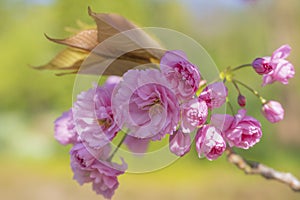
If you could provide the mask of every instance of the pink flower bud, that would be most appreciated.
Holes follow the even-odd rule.
[[[246,97],[240,94],[239,93],[238,100],[238,104],[242,107],[244,107],[246,104]]]
[[[198,156],[201,157],[205,156],[208,160],[214,160],[218,158],[218,157],[222,155],[226,148],[226,144],[221,134],[220,130],[213,126],[208,125],[204,125],[201,129],[198,130],[196,137],[196,149],[198,153]]]
[[[170,135],[169,142],[169,147],[171,152],[178,156],[183,156],[190,151],[191,141],[191,139],[190,134],[183,133],[180,129],[176,132],[172,134],[174,135]]]
[[[255,71],[259,74],[261,75],[263,74],[267,74],[271,72],[274,68],[272,65],[271,61],[270,63],[270,58],[268,57],[265,57],[261,58],[257,58],[252,62],[252,66]]]
[[[284,117],[284,110],[279,102],[275,101],[268,101],[267,103],[262,106],[262,114],[264,115],[266,119],[272,123],[275,123],[281,121]]]

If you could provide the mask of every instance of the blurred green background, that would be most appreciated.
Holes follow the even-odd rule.
[[[216,0],[212,1],[202,0],[91,0],[82,1],[61,0],[0,0],[0,25],[1,63],[0,72],[0,193],[2,199],[55,199],[59,200],[72,199],[103,199],[99,196],[96,196],[89,185],[81,187],[72,179],[72,173],[69,166],[68,147],[59,146],[53,137],[53,120],[72,105],[72,90],[75,76],[56,77],[52,71],[38,71],[31,69],[29,65],[41,65],[46,63],[63,47],[45,40],[44,33],[56,38],[64,38],[71,34],[63,30],[67,27],[77,28],[76,20],[89,24],[94,24],[86,12],[89,5],[95,12],[117,12],[141,26],[165,27],[183,32],[198,41],[210,54],[220,69],[250,62],[258,56],[269,55],[282,44],[289,43],[293,49],[289,58],[298,72],[300,48],[300,1],[296,0]],[[276,182],[268,181],[256,176],[247,176],[226,161],[224,156],[213,162],[198,159],[195,150],[187,156],[179,160],[174,164],[157,172],[137,175],[127,174],[120,177],[120,186],[113,199],[243,199],[300,199],[299,194],[294,193],[286,186]],[[258,100],[246,91],[248,113],[262,121],[264,135],[261,142],[248,151],[238,151],[249,159],[260,161],[277,169],[291,172],[300,177],[300,125],[299,121],[300,107],[299,72],[288,86],[277,84],[258,89],[265,96],[282,102],[286,111],[285,120],[272,126],[260,115]],[[258,88],[262,79],[246,68],[240,79]],[[235,102],[236,94],[233,90],[231,98]]]

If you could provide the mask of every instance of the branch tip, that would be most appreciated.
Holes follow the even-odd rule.
[[[274,169],[258,162],[253,161],[249,161],[243,158],[243,157],[236,153],[230,148],[226,149],[227,161],[237,166],[239,169],[243,171],[247,174],[255,175],[260,175],[266,179],[270,180],[271,179],[278,181],[287,185],[294,191],[296,192],[300,192],[300,181],[293,174],[289,173],[277,171]]]

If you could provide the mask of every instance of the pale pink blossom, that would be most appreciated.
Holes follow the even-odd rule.
[[[266,57],[259,58],[254,61],[253,64],[254,69],[257,70],[258,73],[263,74],[263,86],[270,84],[276,81],[278,81],[284,84],[288,84],[289,79],[294,77],[295,72],[294,67],[289,61],[285,60],[289,55],[292,48],[288,45],[282,45],[281,47],[274,51],[271,57],[266,56]],[[263,69],[261,69],[265,67],[266,69],[266,73],[264,73]],[[273,68],[272,70],[267,70],[270,69]]]
[[[108,156],[110,148],[106,146],[102,147],[103,148],[97,150],[93,149],[87,149],[87,147],[81,143],[77,143],[79,144],[74,145],[70,152],[71,156],[71,167],[74,174],[74,178],[78,183],[82,185],[82,184],[91,182],[93,185],[93,190],[98,194],[102,194],[106,199],[111,199],[113,195],[119,184],[117,178],[117,176],[124,173],[127,167],[126,162],[120,165],[99,159],[105,158],[106,160]]]
[[[195,141],[196,141],[196,149],[200,158],[204,156],[209,160],[214,160],[218,158],[218,157],[222,155],[226,148],[226,143],[223,138],[220,130],[213,126],[209,125],[204,125],[203,127],[198,130]]]
[[[96,86],[90,90],[82,92],[77,96],[77,100],[74,104],[73,110],[74,116],[74,120],[76,128],[81,140],[90,147],[95,148],[100,148],[110,142],[115,136],[120,129],[115,122],[113,114],[111,108],[111,97],[113,88],[114,88],[112,84],[107,84],[101,87]]]
[[[183,133],[182,130],[179,129],[171,135],[170,134],[169,141],[169,148],[171,152],[178,156],[183,156],[190,151],[191,143],[191,138],[190,134],[186,133]]]
[[[247,149],[253,146],[260,141],[261,135],[262,137],[261,125],[259,121],[254,118],[250,116],[246,116],[246,110],[242,109],[237,112],[239,113],[234,116],[234,117],[230,115],[216,114],[212,115],[211,120],[211,124],[215,126],[221,130],[226,140],[231,147],[234,146],[245,149]]]
[[[166,77],[170,83],[172,88],[175,92],[177,97],[181,100],[186,100],[192,98],[195,94],[199,86],[201,77],[199,72],[198,67],[188,61],[186,54],[182,51],[178,50],[172,50],[174,51],[169,51],[165,53],[163,57],[161,58],[160,67],[163,74]]]
[[[78,140],[78,134],[76,131],[74,122],[73,117],[73,113],[71,108],[69,111],[63,113],[60,117],[55,120],[55,132],[54,136],[57,141],[63,145],[72,144],[76,143]]]
[[[158,140],[165,136],[165,134],[172,134],[176,127],[179,121],[180,111],[178,100],[171,89],[167,80],[161,75],[160,71],[153,69],[148,69],[144,70],[130,70],[124,74],[123,79],[116,88],[112,100],[114,116],[116,116],[116,119],[119,126],[128,128],[128,134],[136,138]]]
[[[118,179],[117,177],[122,174],[124,174],[124,173],[127,168],[127,164],[123,161],[123,165],[114,164],[116,163],[102,162],[98,161],[92,166],[93,170],[91,171],[90,176],[92,178],[93,182],[92,181],[93,186],[93,190],[98,194],[104,195],[103,196],[108,199],[111,199],[119,185]]]
[[[205,101],[201,100],[197,98],[195,98],[186,102],[181,105],[181,127],[183,132],[186,133],[191,133],[197,127],[205,123],[207,118],[208,112],[208,108]]]
[[[275,101],[269,101],[263,105],[262,108],[262,112],[266,119],[272,123],[275,123],[281,121],[284,117],[284,110],[279,102]]]
[[[263,83],[262,85],[264,86],[268,84],[270,84],[276,81],[280,82],[283,84],[288,84],[288,80],[291,78],[293,78],[295,73],[294,66],[289,62],[284,60],[284,61],[279,62],[274,70],[269,74],[263,76]]]
[[[228,91],[226,87],[223,82],[214,82],[216,83],[209,84],[201,93],[199,97],[199,99],[204,100],[207,104],[208,108],[212,109],[217,108],[221,106],[226,102],[226,98],[228,94]]]

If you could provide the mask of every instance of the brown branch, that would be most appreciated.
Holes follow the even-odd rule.
[[[249,161],[245,159],[241,156],[236,153],[231,149],[228,148],[226,151],[227,159],[230,163],[235,164],[236,166],[247,174],[253,174],[260,175],[265,178],[268,179],[273,179],[277,181],[281,182],[287,185],[293,190],[296,192],[300,192],[300,182],[295,176],[290,173],[280,172],[273,169],[263,164],[257,162]]]

